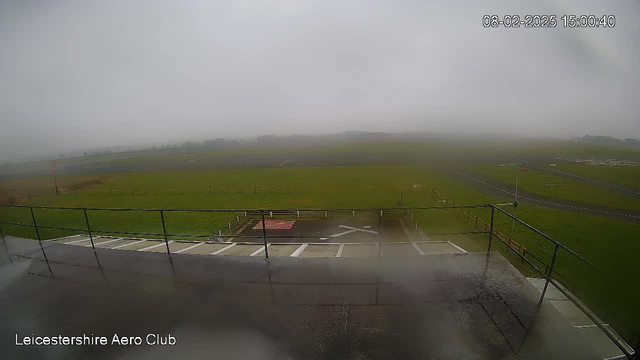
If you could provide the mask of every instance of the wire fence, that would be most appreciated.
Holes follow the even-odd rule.
[[[55,229],[88,234],[92,247],[95,251],[93,236],[97,233],[154,236],[162,238],[168,255],[172,255],[169,243],[169,237],[184,237],[205,238],[211,235],[168,233],[164,214],[178,212],[217,213],[237,213],[235,221],[229,223],[225,228],[218,230],[218,237],[229,240],[234,234],[224,234],[225,230],[239,224],[245,218],[252,216],[261,219],[261,235],[244,235],[244,237],[262,240],[265,259],[269,259],[269,240],[292,238],[304,240],[320,238],[315,235],[304,235],[286,236],[271,233],[266,226],[266,218],[280,215],[285,216],[308,214],[330,216],[348,216],[362,213],[382,219],[385,214],[389,216],[408,215],[417,228],[421,227],[413,213],[422,210],[458,210],[467,217],[467,222],[473,221],[478,231],[464,233],[488,234],[487,255],[492,252],[492,239],[496,238],[543,278],[545,283],[538,305],[542,304],[549,284],[553,285],[590,318],[629,359],[633,359],[634,350],[612,329],[605,326],[604,322],[597,317],[578,299],[561,285],[564,281],[557,278],[562,278],[554,269],[559,252],[566,254],[592,269],[597,267],[581,255],[532,226],[505,211],[502,207],[515,205],[513,203],[503,204],[459,205],[446,198],[447,206],[435,206],[375,209],[367,208],[317,209],[173,209],[97,208],[89,208],[13,205],[0,205],[5,208],[28,208],[32,223],[0,221],[0,224],[34,228],[45,261],[48,261],[45,249],[42,245],[40,229]],[[133,212],[154,213],[158,215],[158,221],[162,226],[162,233],[146,232],[127,232],[102,229],[93,229],[89,220],[88,212],[94,211],[105,212]],[[529,252],[520,244],[507,237],[495,228],[495,216],[496,212],[506,216],[545,239],[554,248],[552,260],[548,264]],[[73,228],[38,224],[34,209],[71,210],[81,212],[85,221],[85,228]],[[487,209],[491,211],[489,224],[470,212],[475,209]],[[627,334],[631,334],[627,339],[639,339],[635,332],[623,322],[616,322]],[[443,198],[442,194],[432,191],[436,195]],[[378,257],[380,257],[380,245],[378,245]]]
[[[489,222],[484,221],[481,217],[472,213],[472,209],[459,207],[455,201],[432,188],[431,193],[431,199],[443,204],[449,205],[451,209],[457,211],[466,219],[466,223],[473,223],[475,228],[482,229],[481,233],[489,235],[489,248],[491,248],[491,241],[494,236],[506,247],[506,252],[511,251],[519,257],[521,262],[526,264],[538,274],[547,280],[540,301],[543,299],[549,283],[553,285],[590,317],[594,322],[621,350],[624,355],[630,359],[635,355],[640,344],[640,337],[632,325],[625,319],[614,316],[614,323],[624,336],[620,336],[616,331],[604,327],[604,322],[594,316],[582,301],[575,296],[583,292],[567,274],[560,272],[555,268],[559,250],[563,250],[574,256],[582,263],[586,265],[586,271],[597,271],[596,266],[585,258],[533,227],[498,207],[493,208],[526,227],[551,242],[554,246],[553,255],[549,264],[541,259],[542,255],[530,250],[494,226],[494,211],[492,211]],[[640,311],[640,306],[634,306],[633,309],[628,309],[631,314]],[[591,306],[597,306],[601,313],[611,313],[610,309],[606,311],[592,302]],[[636,305],[640,305],[640,298],[639,294],[633,294],[638,301]],[[621,291],[621,296],[625,296],[629,292]],[[628,344],[633,344],[633,348]]]
[[[320,185],[316,186],[306,185],[253,185],[250,184],[246,185],[213,185],[207,186],[166,188],[146,187],[102,189],[75,189],[59,188],[59,194],[64,195],[101,195],[108,196],[161,195],[216,194],[249,194],[268,193],[317,192],[328,191],[332,192],[339,191],[378,191],[382,190],[396,192],[418,192],[422,191],[422,186],[415,188],[405,185],[348,185],[332,186]]]

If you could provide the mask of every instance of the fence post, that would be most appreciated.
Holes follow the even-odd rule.
[[[30,210],[34,226],[39,244],[44,257],[48,265],[48,259],[43,247],[36,220],[33,209],[33,207],[30,207]]]
[[[541,306],[542,303],[549,284],[555,263],[557,255],[559,248],[559,244],[556,244],[555,247],[553,257],[551,263],[549,267],[546,275],[546,279],[544,287],[539,301],[537,307]]]
[[[162,221],[163,231],[165,242],[166,247],[168,255],[171,255],[170,248],[169,249],[168,239],[165,222],[164,215],[164,211],[162,210],[160,210],[161,219]]]
[[[265,258],[268,259],[269,257],[268,252],[268,248],[266,232],[266,226],[265,221],[264,210],[261,210],[262,228],[263,234],[263,238],[265,250]]]
[[[491,250],[492,240],[493,237],[494,221],[495,208],[492,204],[491,209],[491,215],[490,230],[489,237],[487,254],[489,254]]]
[[[3,231],[1,226],[0,228],[0,237],[2,240],[8,257],[10,261],[11,262],[12,262],[8,247],[6,243],[4,232]]]
[[[86,208],[84,209],[83,210],[86,224],[92,247],[95,251],[95,247],[93,239],[92,234],[89,223],[87,212]]]

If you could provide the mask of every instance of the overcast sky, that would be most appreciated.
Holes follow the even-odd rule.
[[[106,1],[4,0],[0,5],[0,161],[47,153],[105,146],[223,137],[247,137],[265,134],[331,133],[349,130],[402,132],[420,131],[569,136],[592,134],[640,138],[640,2],[634,0],[474,1],[461,2],[412,0],[324,0]],[[556,29],[488,29],[481,26],[484,14],[556,14],[559,23]],[[617,21],[614,29],[565,29],[560,18],[564,14],[615,15]]]

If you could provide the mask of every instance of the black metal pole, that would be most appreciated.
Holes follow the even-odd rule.
[[[540,299],[537,306],[541,306],[542,303],[547,290],[548,286],[553,270],[557,256],[558,251],[560,247],[557,243],[555,246],[554,252],[551,263],[548,269],[546,276],[546,280]]]
[[[83,209],[85,219],[87,228],[89,234],[92,247],[95,251],[95,247],[93,239],[92,234],[90,227],[88,218],[87,211],[86,209]]]
[[[492,241],[494,225],[494,221],[495,207],[492,206],[491,209],[491,213],[490,230],[489,237],[487,254],[489,254],[491,250]]]
[[[264,244],[265,250],[265,258],[268,259],[269,257],[268,252],[268,248],[266,232],[265,218],[264,214],[264,210],[261,210],[262,227]]]
[[[44,257],[46,262],[47,262],[48,265],[48,259],[43,247],[36,220],[33,209],[33,207],[30,207],[30,210],[33,222],[37,237],[40,246]]]
[[[13,263],[13,262],[9,253],[9,251],[8,247],[6,243],[5,236],[1,227],[0,228],[0,236],[2,239],[7,255],[11,263]]]
[[[168,255],[171,255],[170,248],[169,249],[168,239],[165,222],[164,215],[164,210],[160,210],[160,212],[162,223],[163,231],[165,242],[166,247]]]

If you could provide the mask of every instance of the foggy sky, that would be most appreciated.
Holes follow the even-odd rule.
[[[119,145],[172,141],[177,139],[325,133],[353,130],[398,132],[421,131],[567,136],[592,134],[640,138],[640,3],[636,1],[569,0],[549,1],[496,1],[438,2],[418,0],[333,0],[97,1],[11,0],[0,3],[0,161],[53,152]],[[483,29],[482,16],[486,14],[555,14],[560,25],[554,29]],[[614,29],[563,29],[560,18],[563,14],[615,14],[617,23]]]

